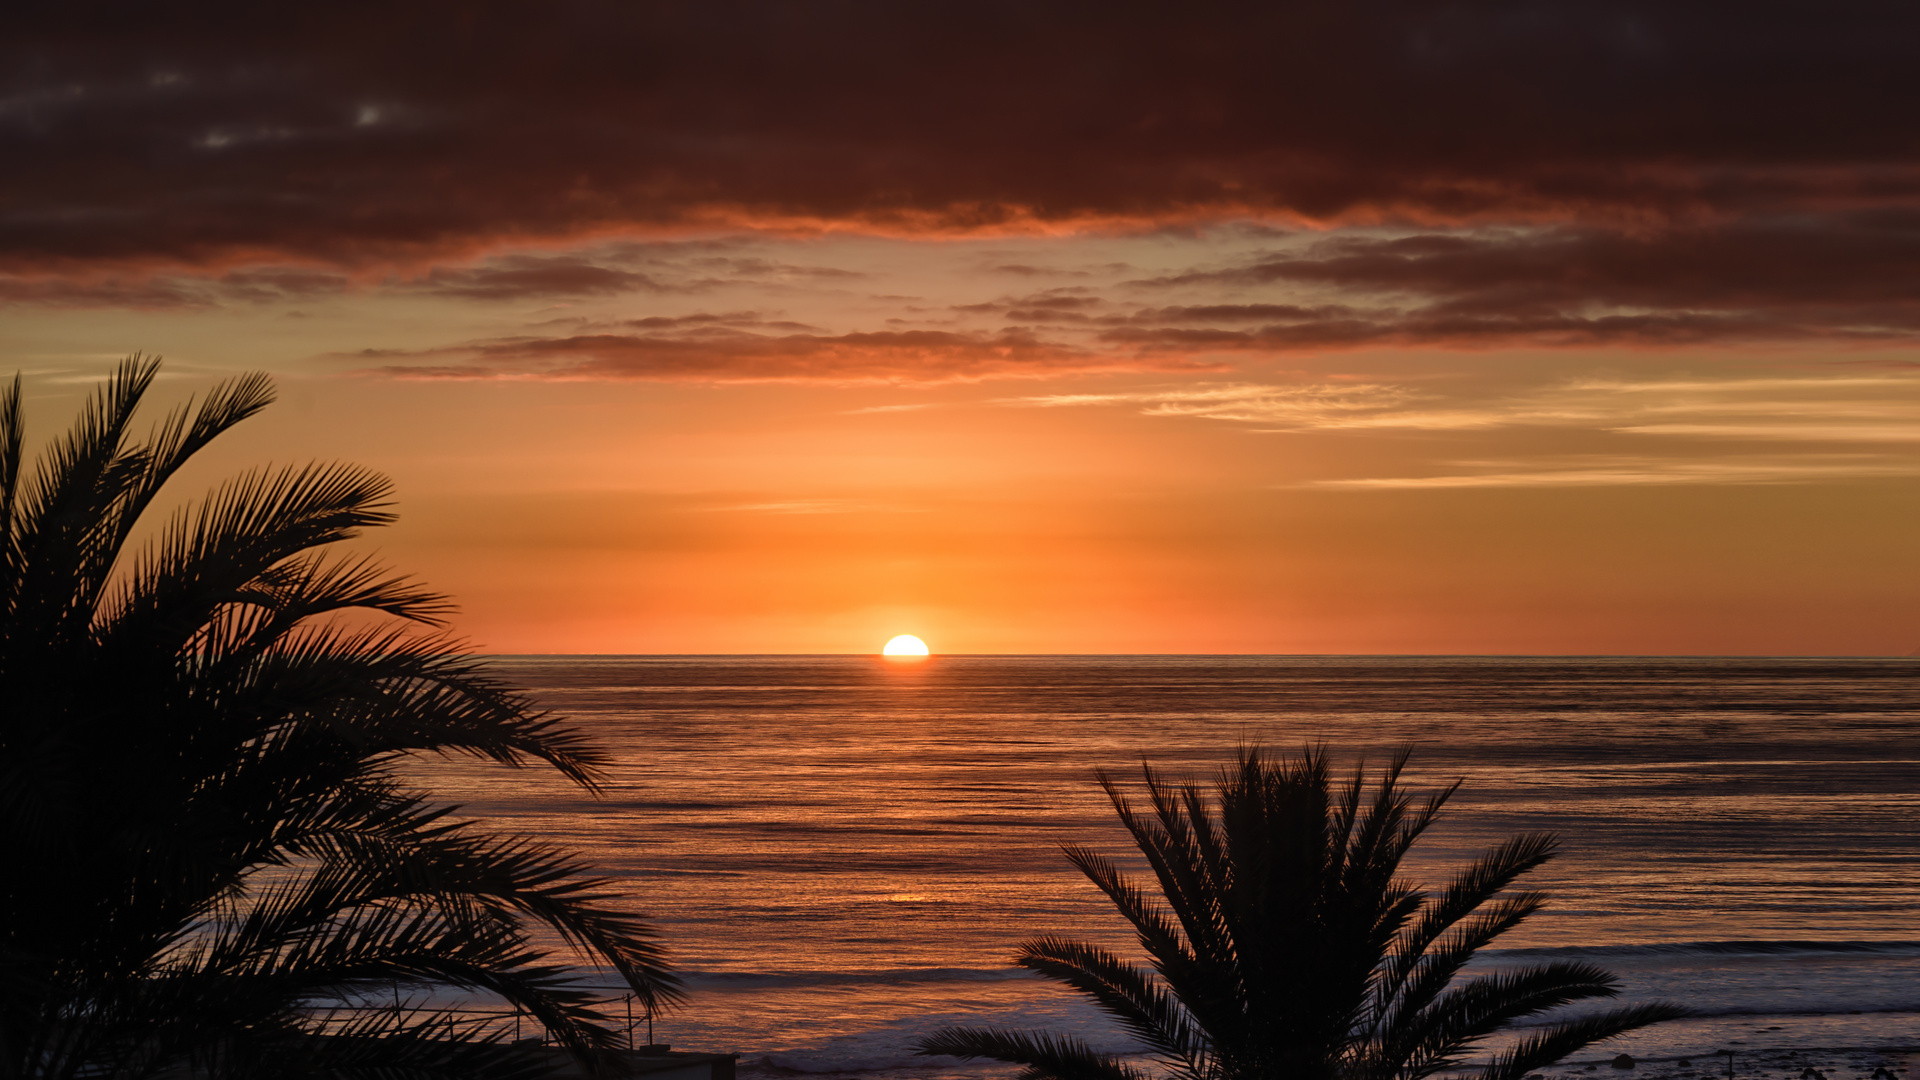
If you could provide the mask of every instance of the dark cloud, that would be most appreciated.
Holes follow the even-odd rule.
[[[695,265],[722,272],[735,279],[767,282],[788,279],[799,279],[813,281],[851,281],[866,278],[866,274],[841,268],[799,265],[758,258],[717,258],[697,261]]]
[[[116,275],[50,278],[21,275],[0,275],[0,304],[25,304],[50,307],[109,307],[139,309],[161,309],[203,307],[213,302],[202,282],[150,277],[124,278]]]
[[[697,313],[681,316],[652,316],[621,321],[619,325],[628,328],[650,331],[675,330],[697,330],[715,327],[772,330],[797,333],[817,333],[821,328],[788,320],[770,319],[758,312],[732,312],[728,313]]]
[[[227,272],[213,281],[214,293],[221,299],[262,303],[312,298],[338,294],[349,287],[349,279],[339,274],[308,269],[277,267],[259,267]]]
[[[1184,354],[1235,351],[1281,352],[1386,345],[1490,346],[1499,345],[1570,346],[1612,344],[1681,345],[1732,341],[1787,340],[1830,337],[1788,320],[1753,314],[1726,315],[1682,313],[1582,316],[1553,314],[1473,316],[1383,312],[1348,318],[1311,319],[1268,325],[1252,331],[1163,327],[1114,329],[1099,335],[1105,343],[1143,351]],[[1891,335],[1874,333],[1855,336],[1882,340]]]
[[[1031,308],[1014,308],[1006,311],[1005,316],[1009,321],[1021,323],[1083,323],[1092,321],[1092,316],[1068,306],[1047,306]]]
[[[506,254],[466,267],[435,267],[416,277],[400,279],[397,284],[430,294],[486,301],[596,296],[640,292],[692,292],[727,284],[842,281],[860,279],[867,275],[837,268],[798,265],[760,258],[705,254],[708,245],[660,245],[614,244],[586,253],[555,255]]]
[[[1013,297],[982,303],[952,306],[952,310],[974,314],[1001,314],[1009,321],[1027,323],[1086,323],[1093,320],[1092,312],[1107,304],[1100,297],[1081,295],[1089,290],[1074,287],[1046,291],[1022,297]]]
[[[880,381],[921,383],[1000,378],[1038,377],[1099,371],[1146,370],[1193,372],[1226,370],[1225,365],[1163,357],[1131,357],[1048,342],[1023,334],[975,335],[938,331],[891,331],[835,335],[801,334],[764,335],[728,330],[690,334],[580,334],[561,337],[499,339],[422,352],[372,351],[345,358],[378,364],[371,373],[410,378],[496,379],[500,378],[707,381]]]
[[[1641,223],[1920,204],[1920,7],[1904,4],[1628,0],[1486,3],[1207,2],[1180,5],[1051,0],[633,3],[581,0],[223,3],[20,3],[10,7],[0,64],[0,262],[15,272],[97,260],[418,262],[522,238],[606,236],[724,219],[805,227],[850,222],[916,233],[1070,221],[1150,224],[1230,214]]]
[[[382,280],[317,270],[267,266],[249,266],[221,272],[149,265],[117,271],[108,260],[104,269],[76,260],[59,261],[51,272],[0,275],[0,302],[23,302],[62,306],[109,306],[142,308],[203,307],[228,302],[269,302],[378,286],[392,291],[495,303],[645,293],[696,293],[727,285],[766,285],[860,279],[867,275],[828,267],[800,266],[763,259],[700,255],[693,245],[624,245],[603,245],[584,252],[555,255],[511,254],[494,256],[466,266],[433,266],[417,273],[388,275]]]
[[[1101,321],[1111,323],[1239,323],[1269,321],[1287,321],[1291,322],[1351,317],[1355,309],[1342,305],[1328,305],[1313,307],[1289,304],[1248,303],[1175,306],[1143,309],[1128,315],[1104,317]]]
[[[582,257],[514,255],[495,259],[478,266],[451,269],[435,267],[411,285],[428,293],[476,300],[495,301],[574,296],[605,295],[641,291],[664,291],[664,287],[648,274],[600,265]]]
[[[988,268],[991,272],[1021,277],[1058,277],[1067,276],[1084,277],[1088,275],[1085,271],[1075,271],[1024,264],[1000,264]]]
[[[63,275],[0,275],[0,304],[26,304],[48,307],[106,307],[155,310],[211,307],[224,303],[266,303],[315,298],[340,293],[348,287],[348,278],[339,274],[295,268],[259,267],[209,276],[193,276],[147,273],[85,272]]]
[[[1437,232],[1387,238],[1349,235],[1335,236],[1300,253],[1261,259],[1242,266],[1187,272],[1141,284],[1223,284],[1305,283],[1443,297],[1453,304],[1510,309],[1517,305],[1579,302],[1630,305],[1734,307],[1785,304],[1803,305],[1920,302],[1920,209],[1794,216],[1640,230],[1559,228]]]
[[[1920,211],[1886,211],[1808,215],[1632,231],[1589,228],[1489,229],[1383,237],[1340,235],[1288,254],[1133,283],[1146,288],[1316,286],[1335,289],[1348,303],[1325,306],[1246,304],[1149,308],[1105,320],[1118,325],[1103,336],[1108,342],[1152,347],[1280,348],[1376,342],[1469,342],[1528,341],[1541,344],[1585,344],[1612,341],[1660,343],[1815,338],[1906,341],[1920,336]],[[1241,324],[1267,323],[1257,331],[1192,330],[1184,324]]]

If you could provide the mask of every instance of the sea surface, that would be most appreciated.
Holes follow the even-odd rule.
[[[918,664],[848,656],[498,657],[495,670],[592,734],[613,758],[604,793],[595,799],[547,773],[453,760],[422,765],[421,779],[493,828],[548,838],[581,851],[655,920],[692,990],[685,1005],[637,1025],[636,1041],[740,1053],[744,1075],[806,1074],[895,1080],[1010,1076],[1008,1068],[912,1057],[912,1041],[943,1024],[991,1024],[1068,1031],[1120,1052],[1134,1046],[1096,1011],[1009,962],[1022,938],[1063,933],[1134,951],[1121,919],[1059,854],[1062,842],[1084,843],[1123,858],[1131,851],[1093,772],[1137,780],[1141,763],[1206,779],[1243,744],[1284,752],[1324,743],[1343,772],[1411,745],[1413,789],[1464,782],[1405,870],[1428,885],[1514,831],[1549,830],[1563,838],[1563,854],[1528,880],[1553,902],[1485,955],[1489,967],[1565,957],[1594,960],[1622,977],[1628,1000],[1663,998],[1693,1006],[1699,1017],[1638,1032],[1575,1057],[1575,1065],[1627,1052],[1648,1060],[1773,1048],[1909,1049],[1920,1045],[1920,663],[1912,660],[1138,656],[936,657]]]

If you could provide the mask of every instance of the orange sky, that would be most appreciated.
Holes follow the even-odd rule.
[[[1893,348],[1381,346],[1269,356],[1195,350],[1141,362],[1107,344],[1076,342],[1072,323],[1046,332],[1082,357],[1062,371],[844,372],[774,378],[418,377],[354,355],[568,324],[735,310],[840,334],[961,324],[1035,276],[1006,281],[965,241],[760,240],[753,244],[796,265],[843,269],[847,275],[710,285],[683,295],[625,294],[571,301],[395,298],[376,288],[322,299],[163,311],[15,310],[4,344],[28,376],[33,430],[47,436],[126,344],[168,356],[164,397],[190,394],[224,371],[261,366],[279,378],[282,402],[210,453],[179,494],[252,462],[344,457],[382,469],[398,481],[402,524],[366,541],[460,601],[458,628],[484,649],[512,652],[835,652],[872,650],[894,633],[915,632],[945,652],[1903,653],[1920,646],[1920,378]],[[1122,240],[1066,237],[1028,244],[1028,259],[1113,259]],[[1230,241],[1135,239],[1147,258],[1220,259]],[[1287,290],[1205,287],[1179,299],[1285,303]],[[1134,293],[1099,281],[1076,294],[1122,312]]]
[[[1426,6],[1290,29],[1280,8],[1195,14],[978,3],[957,23],[898,6],[793,25],[768,5],[607,8],[597,23],[499,2],[449,36],[424,5],[395,12],[383,37],[327,12],[262,14],[211,36],[160,20],[104,32],[46,17],[14,37],[0,125],[0,355],[26,375],[32,431],[50,438],[116,358],[139,349],[168,359],[160,400],[245,369],[273,373],[282,401],[208,454],[176,495],[263,460],[354,459],[394,477],[402,523],[364,541],[459,601],[458,630],[494,652],[865,652],[912,632],[939,652],[1914,653],[1920,633],[1920,158],[1905,139],[1920,70],[1860,43],[1912,39],[1904,25],[1840,33],[1747,11],[1740,37],[1691,8],[1611,3],[1565,19],[1510,22]],[[1762,124],[1793,109],[1850,123]]]

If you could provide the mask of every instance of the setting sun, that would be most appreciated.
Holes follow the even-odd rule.
[[[929,655],[929,649],[923,641],[914,635],[903,634],[895,637],[886,643],[883,649],[883,656],[904,658],[925,657]]]

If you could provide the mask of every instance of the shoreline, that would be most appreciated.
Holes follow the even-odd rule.
[[[1870,1080],[1876,1070],[1885,1070],[1899,1080],[1905,1080],[1915,1058],[1920,1058],[1920,1032],[1907,1044],[1881,1047],[1750,1047],[1734,1045],[1720,1048],[1721,1052],[1636,1059],[1631,1067],[1611,1064],[1618,1054],[1573,1058],[1529,1075],[1547,1080],[1578,1080],[1598,1076],[1684,1080],[1712,1080],[1730,1077],[1734,1080],[1800,1080],[1809,1069],[1820,1075],[1806,1080]],[[1730,1067],[1726,1050],[1733,1051]]]
[[[1727,1080],[1830,1080],[1874,1080],[1877,1069],[1881,1080],[1920,1080],[1920,1075],[1910,1071],[1920,1059],[1919,1032],[1908,1043],[1886,1047],[1755,1048],[1736,1053],[1731,1075],[1724,1055],[1689,1055],[1636,1058],[1633,1067],[1614,1066],[1615,1053],[1577,1057],[1528,1074],[1526,1080]],[[921,1064],[863,1069],[801,1068],[771,1063],[764,1055],[742,1054],[737,1066],[740,1075],[752,1077],[804,1077],[810,1080],[866,1080],[881,1076],[905,1080],[980,1080],[1015,1075],[1018,1067],[999,1063],[960,1063],[938,1058]],[[1478,1076],[1485,1064],[1484,1053],[1465,1069],[1437,1076],[1462,1080]],[[1143,1055],[1133,1063],[1148,1066],[1151,1059]]]

